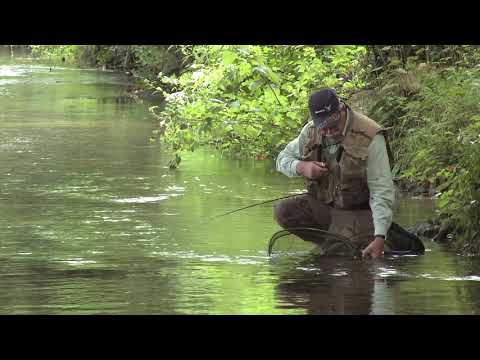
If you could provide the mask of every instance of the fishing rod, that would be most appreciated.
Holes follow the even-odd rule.
[[[210,220],[213,220],[230,214],[243,210],[257,206],[273,202],[280,200],[289,198],[304,194],[305,193],[296,193],[298,194],[294,194],[277,198],[249,205],[235,210],[229,211],[225,213],[211,217]]]

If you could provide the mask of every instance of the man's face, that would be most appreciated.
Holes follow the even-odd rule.
[[[341,125],[341,115],[340,111],[337,111],[330,115],[330,116],[327,121],[327,125],[323,128],[320,131],[322,136],[330,137],[333,138],[340,137],[342,132]]]

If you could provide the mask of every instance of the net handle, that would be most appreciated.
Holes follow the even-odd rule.
[[[271,256],[273,247],[276,241],[280,238],[287,235],[292,234],[298,236],[292,232],[299,231],[311,231],[324,234],[336,239],[347,245],[349,247],[355,252],[358,252],[359,250],[351,241],[357,238],[371,235],[371,231],[357,234],[349,238],[343,235],[330,232],[322,229],[309,227],[296,227],[292,228],[287,228],[279,231],[274,234],[269,241],[268,250],[268,256]],[[333,240],[327,240],[327,244]]]

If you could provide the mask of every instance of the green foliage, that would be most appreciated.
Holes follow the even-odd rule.
[[[443,214],[454,220],[459,242],[472,239],[480,230],[480,179],[478,175],[480,171],[480,115],[472,116],[470,124],[460,130],[456,140],[462,153],[458,163],[453,169],[450,175],[451,179],[451,185],[448,191],[442,194],[439,201],[439,208]]]
[[[367,53],[364,64],[366,71],[367,81],[377,85],[382,74],[387,73],[398,68],[406,68],[414,64],[425,64],[443,67],[459,67],[471,67],[478,66],[480,58],[479,45],[380,45],[367,46]]]
[[[40,58],[48,59],[56,63],[63,61],[74,64],[81,65],[102,67],[107,69],[122,70],[136,70],[139,76],[149,78],[156,77],[158,73],[162,71],[170,74],[179,70],[181,65],[182,52],[180,47],[161,45],[70,45],[31,45],[32,54]]]
[[[464,69],[445,72],[427,72],[417,78],[421,87],[415,95],[410,97],[395,95],[386,96],[381,102],[382,106],[375,106],[372,117],[381,110],[386,115],[381,119],[385,124],[395,127],[393,145],[399,169],[404,172],[404,176],[420,182],[426,181],[437,184],[441,178],[441,171],[450,166],[456,166],[463,156],[464,148],[463,142],[458,140],[470,136],[475,130],[471,126],[480,110],[478,99],[480,92],[477,70],[470,70]]]
[[[184,55],[194,60],[182,75],[165,76],[161,73],[157,81],[149,84],[159,91],[163,91],[166,101],[166,107],[158,113],[156,108],[152,109],[164,127],[164,137],[172,146],[175,151],[192,150],[201,145],[211,145],[220,151],[241,156],[267,157],[274,156],[296,135],[307,119],[307,97],[313,90],[326,86],[336,88],[341,96],[346,96],[363,85],[359,59],[365,51],[364,47],[348,46],[315,47],[309,46],[195,46],[182,49]]]
[[[31,45],[32,55],[41,58],[45,58],[56,63],[61,62],[62,60],[68,63],[73,63],[77,62],[80,55],[81,49],[79,45]]]
[[[466,245],[474,253],[480,253],[479,233],[480,211],[478,206],[480,199],[480,181],[478,177],[480,169],[480,105],[478,101],[480,94],[480,68],[474,63],[479,57],[478,48],[469,46],[455,47],[445,47],[441,49],[437,48],[432,51],[429,65],[417,59],[406,64],[395,62],[393,66],[387,65],[374,79],[370,78],[377,88],[375,104],[370,108],[369,115],[383,124],[394,127],[392,146],[395,152],[396,170],[399,176],[419,183],[431,184],[439,190],[437,203],[440,218],[453,220],[456,243],[458,247]]]

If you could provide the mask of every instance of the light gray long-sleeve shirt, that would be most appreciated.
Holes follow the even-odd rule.
[[[393,205],[395,197],[395,193],[386,145],[385,139],[382,134],[377,134],[372,140],[368,148],[367,169],[367,179],[370,195],[369,203],[372,210],[373,220],[375,231],[375,235],[382,235],[386,236],[388,230],[392,222],[393,214]],[[301,158],[301,152],[307,140],[308,129],[311,125],[310,121],[302,130],[299,136],[288,144],[279,154],[276,162],[277,170],[289,177],[296,177],[300,176],[297,172],[296,168]],[[350,124],[350,119],[347,119],[344,132],[345,133]],[[331,152],[336,151],[335,147],[329,146]]]

